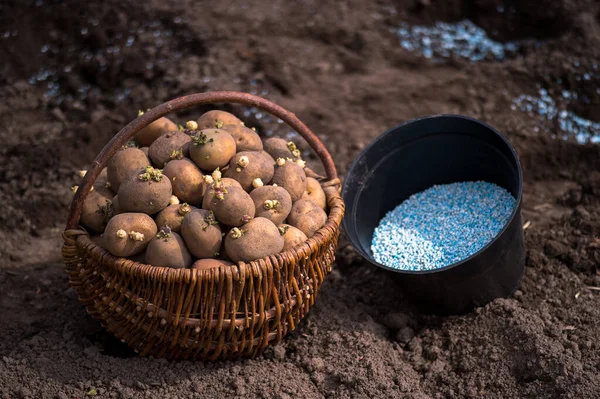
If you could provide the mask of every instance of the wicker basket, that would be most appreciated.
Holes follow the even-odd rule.
[[[231,359],[239,357],[253,357],[259,354],[270,344],[275,344],[296,327],[314,302],[322,282],[331,269],[344,210],[344,203],[339,193],[341,186],[333,161],[321,142],[296,116],[277,105],[262,98],[239,92],[212,92],[188,95],[162,104],[140,116],[125,127],[105,146],[84,178],[71,203],[62,252],[71,285],[78,293],[79,299],[93,317],[99,320],[105,328],[141,355],[179,359]],[[300,246],[279,254],[247,263],[240,262],[233,267],[204,270],[176,269],[157,267],[115,257],[91,241],[88,233],[78,225],[84,199],[101,171],[115,152],[145,126],[168,113],[198,105],[224,102],[237,103],[260,108],[281,119],[303,136],[323,162],[328,178],[320,180],[326,194],[329,211],[327,222],[314,236]]]

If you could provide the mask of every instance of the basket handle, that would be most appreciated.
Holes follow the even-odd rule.
[[[295,130],[305,139],[322,161],[328,179],[332,181],[338,178],[337,171],[331,156],[318,137],[292,113],[280,106],[264,98],[246,93],[231,91],[214,91],[216,92],[197,93],[177,98],[159,105],[140,116],[132,121],[118,132],[101,151],[84,177],[79,188],[74,196],[70,206],[66,229],[77,229],[84,201],[96,179],[109,160],[117,151],[121,147],[137,133],[154,121],[172,112],[186,109],[199,105],[219,103],[236,103],[259,108],[264,110],[284,121],[288,125]]]

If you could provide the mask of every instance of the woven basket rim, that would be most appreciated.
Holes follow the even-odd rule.
[[[273,268],[273,264],[283,264],[283,262],[296,261],[307,257],[314,250],[318,248],[332,237],[340,227],[345,207],[338,187],[342,187],[338,178],[332,181],[326,182],[319,181],[323,187],[325,182],[332,189],[324,189],[329,209],[326,222],[314,235],[299,245],[286,251],[248,262],[238,262],[233,265],[225,267],[219,267],[203,270],[185,268],[177,269],[146,264],[113,255],[103,248],[91,241],[89,232],[80,226],[78,230],[66,230],[63,234],[65,241],[74,236],[76,241],[82,240],[81,246],[86,248],[86,252],[98,251],[101,257],[106,260],[105,265],[116,272],[134,275],[138,278],[158,279],[158,281],[189,281],[193,278],[202,278],[215,274],[238,279],[250,273],[256,276],[265,272],[265,267]],[[314,178],[322,178],[309,170]]]

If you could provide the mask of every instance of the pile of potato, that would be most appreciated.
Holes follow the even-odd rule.
[[[163,117],[149,125],[137,134],[134,141],[121,148],[111,159],[96,181],[83,206],[80,223],[93,234],[92,240],[114,255],[157,266],[202,269],[229,265],[241,261],[247,262],[285,251],[304,242],[323,226],[327,218],[325,195],[318,181],[306,176],[300,151],[294,143],[278,138],[269,138],[263,142],[257,133],[232,114],[216,110],[205,113],[196,121],[188,121],[184,128]]]

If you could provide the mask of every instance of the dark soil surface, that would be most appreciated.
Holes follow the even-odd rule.
[[[529,2],[486,0],[273,1],[217,1],[167,0],[94,2],[43,0],[7,0],[0,5],[0,227],[0,395],[4,398],[264,397],[417,398],[600,398],[600,290],[600,196],[600,146],[553,139],[559,126],[540,127],[539,117],[511,109],[511,100],[522,94],[534,95],[541,87],[551,91],[570,90],[589,99],[570,107],[581,116],[600,122],[599,78],[579,79],[580,73],[600,59],[600,4],[594,0],[562,0]],[[69,285],[60,254],[62,232],[77,170],[87,167],[107,141],[140,110],[187,93],[228,89],[258,93],[293,111],[324,140],[342,175],[358,152],[377,135],[400,122],[425,114],[460,113],[484,120],[506,134],[518,150],[525,172],[523,215],[528,253],[526,276],[514,297],[498,300],[467,315],[442,318],[417,313],[386,273],[363,262],[342,237],[333,271],[321,289],[316,305],[294,333],[256,360],[211,363],[173,362],[140,358],[114,339],[86,314]],[[457,58],[434,62],[403,50],[391,29],[403,21],[418,24],[460,20],[469,17],[497,40],[536,39],[540,45],[523,48],[516,58],[471,63]],[[261,132],[291,135],[282,126],[249,109],[227,108],[256,124]],[[176,116],[180,122],[204,110]]]

